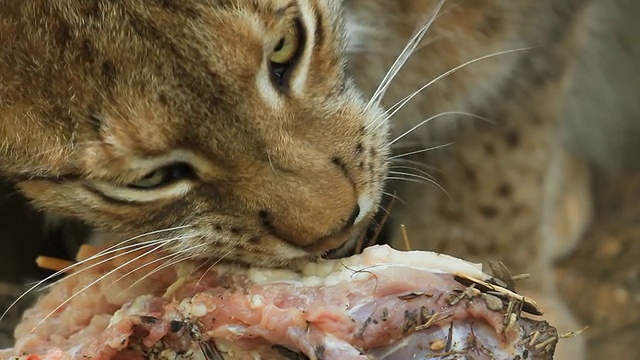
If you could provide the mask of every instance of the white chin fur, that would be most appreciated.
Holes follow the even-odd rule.
[[[373,212],[375,206],[375,202],[368,196],[364,195],[359,196],[357,203],[359,207],[360,211],[358,215],[355,220],[356,225],[365,219],[369,214]]]

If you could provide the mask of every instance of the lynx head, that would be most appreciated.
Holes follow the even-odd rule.
[[[0,171],[17,181],[21,190],[42,208],[60,214],[77,217],[106,230],[129,237],[157,231],[139,241],[158,240],[165,249],[191,256],[214,257],[268,266],[280,266],[315,257],[324,252],[349,245],[367,224],[380,202],[388,152],[387,127],[377,106],[368,106],[345,73],[344,38],[340,1],[304,0],[130,0],[126,1],[100,0],[85,2],[58,0],[39,2],[11,0],[0,2],[0,137]]]

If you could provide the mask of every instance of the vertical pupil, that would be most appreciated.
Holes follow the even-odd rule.
[[[285,43],[285,38],[282,38],[278,43],[275,48],[274,51],[278,52],[279,51],[284,47]]]
[[[181,178],[186,173],[186,169],[184,167],[180,166],[176,166],[171,169],[170,175],[168,180],[175,180]]]
[[[145,180],[148,180],[152,178],[156,175],[158,171],[156,171],[158,170],[154,171],[150,173],[149,173],[142,178],[143,182]]]

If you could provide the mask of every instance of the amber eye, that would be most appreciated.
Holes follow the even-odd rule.
[[[189,165],[181,163],[177,163],[154,170],[143,178],[135,182],[129,184],[126,186],[133,189],[148,190],[157,188],[171,184],[189,177],[193,174],[193,171]]]
[[[303,46],[303,33],[301,25],[297,20],[289,28],[279,41],[271,54],[269,58],[274,79],[277,84],[281,86],[286,82],[287,75],[295,63],[300,53]]]
[[[296,55],[299,49],[301,42],[300,33],[296,24],[292,24],[289,28],[287,32],[279,41],[270,57],[270,61],[274,64],[280,64],[280,65],[288,63],[292,61]]]

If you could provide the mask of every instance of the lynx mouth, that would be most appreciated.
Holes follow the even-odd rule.
[[[359,240],[365,229],[365,227],[359,226],[351,227],[339,233],[329,237],[331,241],[333,241],[338,245],[329,249],[325,249],[323,252],[322,258],[327,259],[337,259],[350,256],[354,254]],[[327,240],[322,239],[323,243]]]
[[[351,256],[362,251],[363,248],[373,244],[372,240],[378,237],[379,229],[380,225],[373,221],[375,217],[370,215],[364,220],[358,221],[356,225],[350,226],[336,234],[320,240],[315,244],[326,244],[330,243],[335,246],[327,247],[316,251],[322,252],[322,258],[333,260]]]

